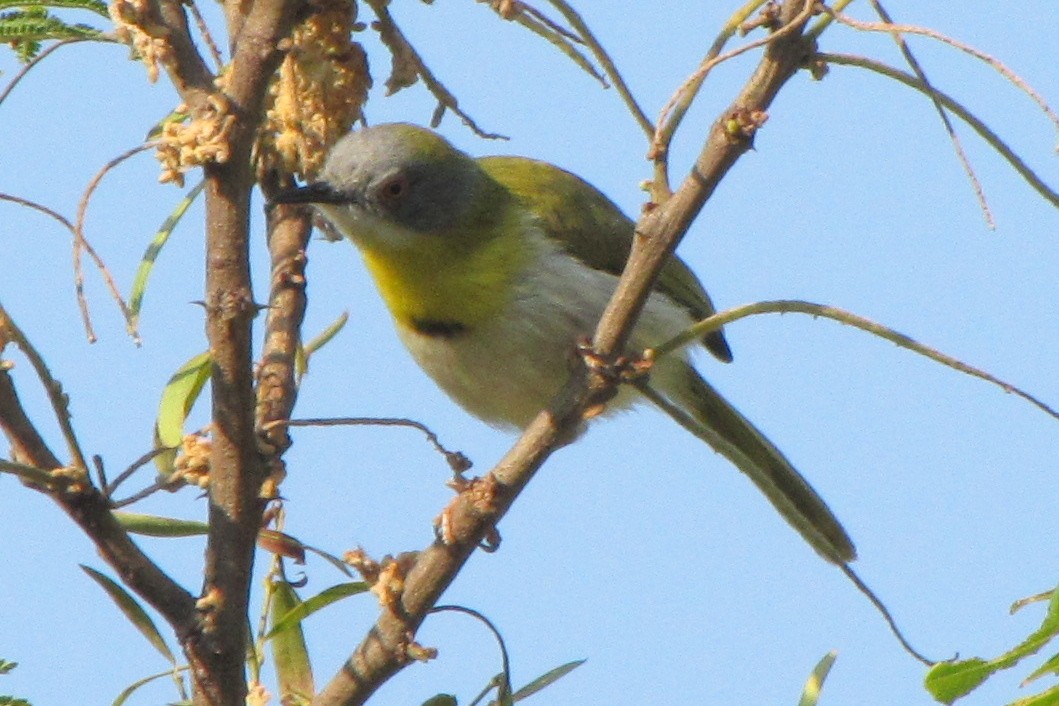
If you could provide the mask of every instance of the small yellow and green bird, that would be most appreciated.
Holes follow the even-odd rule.
[[[470,157],[430,130],[409,124],[384,124],[351,132],[332,148],[318,182],[279,193],[272,203],[313,203],[334,226],[358,247],[395,322],[399,336],[421,368],[465,410],[493,425],[523,428],[544,408],[569,377],[568,360],[577,340],[592,332],[617,283],[633,242],[634,224],[606,196],[580,178],[551,164],[519,157]],[[662,357],[650,371],[650,385],[694,421],[695,431],[751,479],[789,523],[827,560],[841,565],[855,558],[854,545],[826,504],[776,447],[697,373],[684,354]],[[629,342],[630,351],[639,351],[665,341],[715,311],[709,297],[690,269],[675,256],[665,265]],[[732,356],[722,333],[714,332],[701,341],[717,358],[728,362]],[[624,388],[607,409],[626,407],[644,399],[636,389]]]

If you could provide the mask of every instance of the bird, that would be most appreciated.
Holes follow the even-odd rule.
[[[310,204],[358,249],[394,321],[397,334],[418,365],[445,393],[472,415],[498,428],[523,429],[545,408],[568,379],[574,344],[594,330],[632,248],[635,225],[610,198],[579,177],[548,162],[513,156],[471,157],[433,130],[408,123],[385,123],[353,130],[332,145],[316,180],[277,191],[269,204]],[[686,351],[654,360],[647,384],[664,399],[663,409],[743,472],[812,548],[827,561],[842,566],[856,558],[853,542],[826,503],[776,446],[695,370]],[[710,297],[689,267],[674,255],[665,263],[630,337],[629,353],[660,344],[716,311]],[[713,331],[698,342],[721,361],[733,360],[723,332]],[[639,390],[623,384],[606,412],[637,405],[647,399]]]

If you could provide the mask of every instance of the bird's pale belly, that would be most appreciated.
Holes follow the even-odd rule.
[[[399,335],[421,368],[452,398],[473,415],[495,426],[523,428],[545,407],[568,379],[577,341],[591,334],[618,280],[611,274],[589,269],[565,255],[555,254],[548,258],[550,267],[538,267],[515,286],[515,294],[503,314],[450,335],[420,333],[409,327],[398,326]],[[642,350],[678,333],[692,322],[688,312],[661,294],[651,296],[633,338],[631,350]],[[609,404],[612,410],[627,406],[636,399],[627,389]],[[667,365],[663,363],[651,377],[663,386]]]

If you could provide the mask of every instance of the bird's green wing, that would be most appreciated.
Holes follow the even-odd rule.
[[[573,174],[547,163],[518,157],[486,157],[477,160],[484,170],[517,197],[528,203],[549,235],[571,255],[593,268],[620,276],[631,250],[634,234],[634,223],[609,199],[597,189]],[[712,302],[701,284],[684,262],[673,256],[663,268],[655,288],[688,309],[695,319],[705,318],[715,312]],[[706,335],[703,342],[715,356],[724,361],[731,361],[731,352],[721,331]]]

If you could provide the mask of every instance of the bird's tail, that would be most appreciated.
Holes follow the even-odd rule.
[[[689,364],[683,363],[681,384],[672,386],[674,391],[664,397],[648,386],[641,388],[648,397],[684,427],[728,459],[752,480],[784,518],[819,554],[832,563],[842,565],[855,559],[856,553],[853,543],[825,502],[773,444],[711,386]]]

